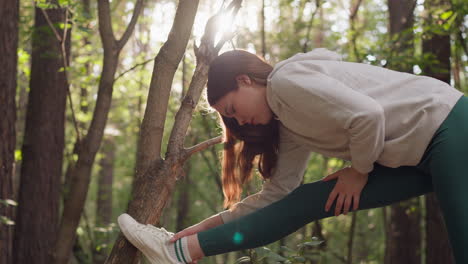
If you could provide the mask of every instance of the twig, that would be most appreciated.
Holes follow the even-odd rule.
[[[140,66],[143,66],[150,62],[154,60],[154,58],[150,58],[152,59],[149,59],[141,63],[136,64],[127,70],[126,70],[123,72],[118,76],[113,80],[116,81],[121,77],[127,73],[131,71]]]
[[[62,42],[62,40],[59,33],[58,33],[50,19],[48,15],[45,11],[45,10],[39,7],[36,7],[40,9],[47,22],[49,26],[52,30],[54,34],[59,42]]]
[[[81,142],[81,138],[75,113],[69,85],[68,69],[68,65],[66,49],[66,42],[68,30],[68,22],[69,24],[68,16],[68,12],[69,12],[68,8],[65,8],[65,20],[64,25],[63,36],[60,35],[50,19],[47,13],[43,8],[38,7],[36,8],[40,9],[49,26],[53,32],[57,40],[60,44],[61,49],[61,53],[63,61],[63,68],[65,76],[67,95],[69,102],[71,110],[71,114],[75,130],[77,134],[77,138],[78,142]]]

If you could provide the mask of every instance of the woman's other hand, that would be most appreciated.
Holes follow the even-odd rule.
[[[359,205],[360,194],[368,179],[368,174],[363,174],[351,167],[347,167],[342,169],[323,178],[322,181],[329,181],[337,178],[337,182],[334,188],[330,194],[325,206],[325,210],[327,213],[335,200],[337,200],[335,208],[335,216],[341,215],[341,210],[343,207],[343,214],[346,215],[351,207],[351,204],[353,204],[353,210],[357,210]]]

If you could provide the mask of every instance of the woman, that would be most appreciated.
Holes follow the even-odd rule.
[[[154,263],[190,263],[207,256],[264,245],[280,239],[312,221],[355,210],[379,207],[434,191],[440,201],[453,250],[457,263],[468,263],[468,253],[463,249],[468,243],[468,191],[468,174],[463,166],[468,163],[468,99],[459,91],[436,79],[399,72],[365,64],[343,62],[336,53],[323,49],[316,49],[310,52],[298,54],[272,67],[256,55],[240,50],[225,52],[212,62],[208,76],[207,93],[209,103],[221,116],[224,133],[224,144],[222,176],[225,205],[230,208],[176,234],[148,225],[141,225],[126,214],[120,215],[118,222],[125,236]],[[317,182],[300,185],[311,151],[327,156],[351,161],[351,166],[338,171]],[[242,186],[249,178],[254,162],[265,180],[261,191],[239,202]]]

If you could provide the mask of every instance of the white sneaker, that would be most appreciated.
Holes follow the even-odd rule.
[[[127,214],[123,214],[118,217],[118,223],[122,232],[129,241],[144,254],[151,264],[177,264],[182,263],[171,257],[167,249],[168,241],[174,234],[165,230],[164,228],[158,228],[152,225],[144,225],[139,223]]]

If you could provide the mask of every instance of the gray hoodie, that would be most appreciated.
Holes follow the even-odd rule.
[[[311,152],[350,161],[353,168],[362,173],[368,173],[373,170],[374,162],[388,167],[413,166],[418,164],[435,132],[453,107],[463,94],[449,85],[433,78],[400,72],[366,64],[341,61],[341,56],[334,52],[322,48],[306,53],[299,53],[288,59],[277,63],[268,78],[266,97],[268,104],[280,121],[280,141],[277,165],[270,180],[265,182],[261,191],[244,199],[229,210],[221,213],[222,219],[226,222],[269,204],[283,197],[300,184]]]

